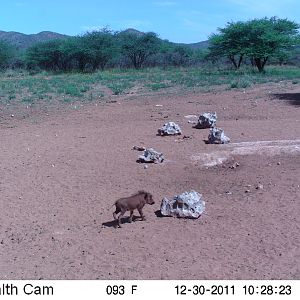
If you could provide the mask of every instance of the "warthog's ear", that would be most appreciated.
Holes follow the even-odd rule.
[[[147,200],[147,199],[149,195],[150,194],[146,193],[144,195],[144,199]]]

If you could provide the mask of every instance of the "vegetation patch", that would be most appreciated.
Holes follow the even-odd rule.
[[[110,89],[114,95],[120,95],[128,92],[134,87],[138,86],[140,91],[143,86],[145,90],[156,91],[166,89],[170,87],[176,87],[177,89],[207,91],[212,89],[216,86],[222,86],[232,88],[248,88],[254,84],[258,84],[288,80],[295,84],[300,83],[300,69],[296,67],[280,66],[267,66],[264,73],[260,73],[256,71],[251,67],[243,67],[238,70],[220,69],[212,67],[200,68],[173,68],[163,69],[159,68],[135,70],[114,70],[100,71],[93,73],[76,73],[56,74],[44,72],[41,74],[33,75],[25,74],[19,75],[16,71],[8,76],[4,72],[0,76],[0,101],[4,102],[11,101],[31,102],[36,101],[61,101],[65,102],[76,101],[98,101],[104,99],[107,94],[105,88]]]

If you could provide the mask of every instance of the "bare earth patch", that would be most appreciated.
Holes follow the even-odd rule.
[[[299,87],[294,85],[269,84],[249,89],[210,93],[195,93],[171,95],[118,96],[116,103],[98,104],[92,103],[72,109],[60,106],[50,111],[41,107],[24,112],[15,110],[13,118],[7,108],[1,107],[0,123],[1,140],[0,147],[0,190],[1,194],[0,207],[0,279],[300,279],[300,171],[299,140],[300,134]],[[159,210],[161,199],[193,189],[201,193],[206,201],[206,212],[197,220],[158,217],[155,211]],[[114,228],[112,205],[116,199],[130,195],[141,189],[151,192],[156,203],[143,209],[147,220],[124,224],[121,229]],[[194,129],[185,116],[215,111],[218,115],[218,127],[222,127],[233,142],[228,145],[205,145],[209,130]],[[165,155],[166,160],[161,164],[152,164],[146,169],[135,161],[140,153],[131,149],[134,145],[154,148]],[[174,121],[180,125],[184,135],[177,137],[161,137],[156,135],[158,128],[168,121]],[[236,161],[239,166],[231,168]]]

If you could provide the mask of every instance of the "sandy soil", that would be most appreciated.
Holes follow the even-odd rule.
[[[1,107],[0,180],[0,279],[300,279],[300,141],[300,86],[278,83],[246,89],[211,93],[179,93],[175,95],[115,96],[116,103],[95,103],[77,107],[48,109],[39,107],[23,110]],[[156,216],[163,196],[169,197],[192,189],[202,193],[206,203],[206,211],[198,220],[180,219]],[[146,222],[138,221],[130,224],[125,221],[121,229],[114,228],[112,205],[116,199],[130,195],[140,189],[145,189],[153,194],[156,202],[153,206],[145,206]],[[209,131],[194,129],[185,116],[202,113],[208,111],[217,111],[219,125],[231,139],[232,145],[208,145],[204,143]],[[166,161],[162,164],[150,165],[148,169],[136,162],[139,152],[130,149],[135,145],[151,147],[165,154]],[[157,129],[169,120],[179,122],[184,134],[191,138],[156,136]],[[223,156],[227,156],[221,164],[206,165],[204,158]],[[235,162],[239,163],[238,168],[230,168]],[[255,189],[261,183],[263,189]]]

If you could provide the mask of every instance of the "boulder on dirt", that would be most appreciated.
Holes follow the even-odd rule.
[[[216,124],[217,119],[217,115],[215,111],[214,113],[203,113],[203,114],[199,116],[198,122],[195,126],[195,128],[200,129],[211,128],[215,126]]]
[[[210,144],[226,144],[230,142],[230,138],[228,137],[224,134],[224,130],[220,128],[214,127],[210,129],[210,133],[209,134],[207,143]]]
[[[143,155],[140,155],[138,158],[137,162],[142,163],[159,163],[163,162],[164,158],[163,154],[154,150],[155,149],[149,148],[144,150]]]
[[[158,134],[162,136],[169,135],[181,135],[182,133],[180,128],[179,125],[174,122],[167,122],[169,123],[165,123],[162,128],[158,129]]]
[[[179,195],[174,196],[173,199],[169,200],[165,197],[161,203],[160,211],[163,216],[170,216],[188,218],[198,218],[204,212],[205,208],[205,202],[202,197],[202,195],[197,192],[193,190],[192,191],[183,193]]]

